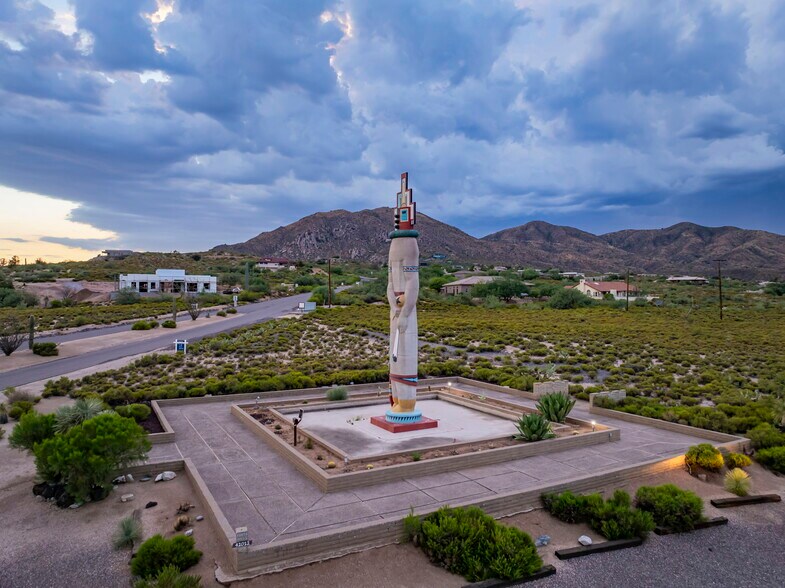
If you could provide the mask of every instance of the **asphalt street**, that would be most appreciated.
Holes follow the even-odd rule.
[[[0,389],[12,386],[19,386],[36,381],[55,378],[68,373],[125,357],[149,352],[172,345],[178,332],[167,331],[157,337],[140,341],[135,341],[98,350],[71,357],[59,359],[37,365],[0,373]],[[196,341],[204,337],[273,319],[296,309],[299,303],[307,301],[311,294],[308,293],[251,304],[238,308],[240,316],[230,321],[215,321],[187,331],[187,341]],[[41,339],[42,340],[61,342],[105,335],[125,331],[130,331],[131,325],[127,324]]]

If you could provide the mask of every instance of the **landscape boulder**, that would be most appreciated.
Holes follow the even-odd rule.
[[[592,545],[592,539],[585,535],[583,535],[578,538],[578,541],[581,545],[586,546]]]
[[[155,482],[168,481],[172,480],[176,477],[176,473],[172,471],[164,471],[156,476],[155,481]]]

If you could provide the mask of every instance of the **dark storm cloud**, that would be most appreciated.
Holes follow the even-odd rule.
[[[72,218],[120,233],[121,245],[142,249],[196,249],[243,239],[319,210],[389,205],[401,171],[409,170],[422,210],[478,234],[538,217],[599,232],[620,228],[638,218],[716,222],[720,211],[736,222],[785,232],[785,219],[778,211],[785,165],[785,10],[776,0],[683,2],[557,1],[518,5],[510,1],[359,2],[354,0],[262,1],[176,0],[73,0],[76,31],[58,27],[63,18],[41,2],[0,0],[0,184],[79,202]],[[748,198],[775,214],[754,214],[743,202]]]

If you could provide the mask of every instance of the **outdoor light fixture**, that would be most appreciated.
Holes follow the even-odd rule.
[[[592,428],[593,433],[596,429],[596,422],[597,421],[593,420],[591,422]]]
[[[293,446],[297,447],[297,440],[298,440],[297,436],[298,426],[301,421],[303,417],[303,409],[299,409],[299,416],[293,419],[293,434],[294,432]]]
[[[258,408],[260,399],[260,396],[257,396],[255,400],[256,408]]]

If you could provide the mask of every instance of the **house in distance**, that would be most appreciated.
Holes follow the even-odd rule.
[[[256,267],[261,270],[267,269],[275,271],[285,269],[288,267],[292,269],[290,260],[285,258],[271,257],[266,257],[261,259],[257,262]]]
[[[567,288],[574,288],[590,298],[600,299],[605,297],[606,295],[610,295],[617,299],[623,298],[627,296],[627,284],[623,281],[589,281],[582,278],[577,285],[571,286],[567,286]],[[629,291],[630,296],[636,296],[638,292],[637,286],[630,284]]]
[[[194,294],[205,293],[217,293],[217,277],[207,275],[186,275],[185,270],[177,269],[157,269],[155,274],[122,274],[119,278],[119,289],[129,289],[141,294],[152,293],[171,293],[175,294],[180,293]]]
[[[492,281],[497,278],[494,276],[472,276],[452,282],[446,284],[441,287],[440,292],[446,295],[457,295],[470,292],[473,287],[479,284],[484,284]]]

